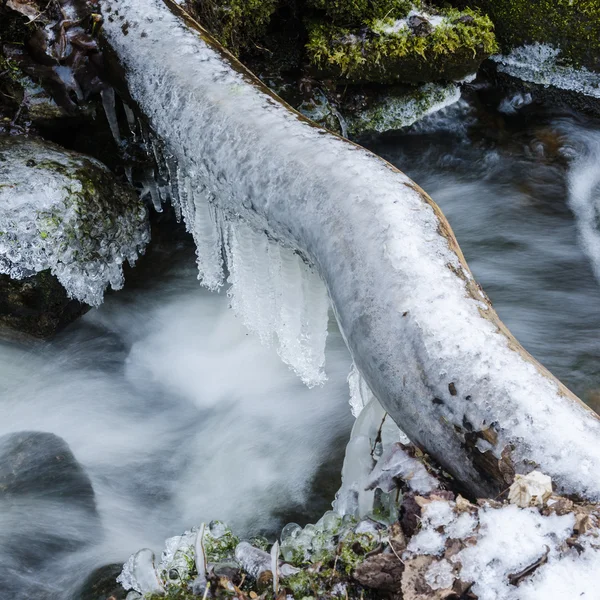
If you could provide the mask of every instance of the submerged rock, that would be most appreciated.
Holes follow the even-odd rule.
[[[90,544],[98,541],[101,532],[93,489],[89,478],[63,439],[51,433],[24,431],[0,436],[0,565],[0,596],[17,600],[51,600],[56,597],[56,564],[67,559],[70,553],[82,551]]]
[[[76,599],[77,600],[124,600],[128,593],[118,584],[116,580],[122,569],[122,566],[118,564],[112,564],[97,569],[90,574],[82,586],[81,590]]]
[[[23,497],[47,500],[57,500],[79,505],[87,510],[95,512],[94,492],[89,478],[63,439],[51,433],[28,431],[0,436],[0,499],[13,499]]]
[[[16,295],[13,282],[0,288],[0,298],[5,297],[4,306],[19,305],[19,294],[27,295],[26,286],[32,286],[32,277],[48,270],[65,289],[68,297],[93,306],[99,305],[108,286],[119,290],[124,283],[123,264],[126,260],[133,264],[149,240],[148,212],[131,187],[119,183],[105,166],[93,159],[38,140],[22,137],[0,138],[0,273],[22,282],[22,287]],[[71,311],[63,295],[44,294],[43,283],[39,278],[33,285],[40,317],[46,314],[51,315],[50,326],[27,327],[30,334],[47,335],[64,323],[65,318],[77,316],[78,309]],[[5,317],[5,325],[20,326],[18,318]],[[46,290],[52,292],[56,287],[51,285]],[[24,302],[22,313],[28,312]]]

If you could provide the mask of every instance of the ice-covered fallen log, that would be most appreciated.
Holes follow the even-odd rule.
[[[165,143],[189,189],[201,189],[204,200],[231,220],[242,218],[249,226],[297,253],[315,267],[326,284],[339,324],[358,369],[385,409],[416,444],[420,445],[476,495],[493,497],[510,485],[516,471],[531,471],[536,465],[553,479],[558,489],[592,499],[600,499],[600,420],[522,348],[501,323],[488,299],[471,275],[447,221],[427,194],[398,170],[371,153],[313,125],[279,100],[170,0],[102,0],[105,35],[126,68],[130,92]],[[189,227],[197,231],[199,225],[189,221],[201,200],[180,195],[182,213]]]

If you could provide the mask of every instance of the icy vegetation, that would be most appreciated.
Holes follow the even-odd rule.
[[[577,69],[560,63],[561,50],[547,44],[536,43],[515,48],[507,55],[498,55],[490,57],[497,63],[499,71],[526,81],[545,86],[553,86],[560,89],[572,91],[600,99],[600,74],[590,71],[584,67]]]
[[[94,306],[100,305],[106,288],[120,289],[124,283],[123,264],[126,259],[132,265],[149,241],[147,212],[133,192],[114,182],[106,167],[93,159],[62,150],[50,144],[23,138],[8,138],[0,140],[3,158],[0,163],[0,272],[16,279],[22,279],[49,268],[71,297]]]
[[[499,465],[500,472],[531,471],[534,464],[550,475],[559,489],[595,499],[600,499],[600,421],[574,399],[503,333],[490,305],[457,254],[449,229],[427,197],[406,177],[378,157],[320,129],[290,111],[239,67],[233,66],[159,0],[102,0],[106,35],[126,66],[131,93],[172,155],[174,164],[207,199],[235,231],[240,219],[255,232],[262,233],[311,265],[326,283],[336,316],[357,368],[385,409],[410,437],[478,495],[496,495],[501,481],[489,486],[476,467],[479,455]],[[320,382],[320,354],[311,324],[309,354],[289,360],[307,381]],[[269,258],[268,245],[257,237],[231,244],[227,233],[226,253],[235,253],[236,243],[246,259]],[[235,299],[239,310],[259,306],[278,306],[269,296],[274,288],[263,279],[270,273],[269,262],[260,264],[261,296],[249,302]],[[254,327],[267,339],[285,321],[251,317]],[[190,220],[192,205],[188,197],[180,196],[181,211],[188,227],[204,240],[197,223]],[[249,275],[233,265],[233,282]],[[128,35],[121,29],[127,21]]]
[[[513,483],[506,502],[480,498],[476,505],[446,489],[448,482],[441,478],[423,455],[417,457],[415,447],[391,441],[396,434],[369,426],[370,418],[359,427],[368,442],[363,446],[370,465],[366,470],[377,500],[363,514],[328,511],[317,523],[304,526],[288,523],[268,553],[268,542],[260,540],[240,542],[222,523],[214,522],[167,540],[160,562],[155,565],[151,550],[143,549],[128,560],[119,579],[125,588],[153,596],[190,589],[199,596],[208,589],[218,596],[221,587],[242,599],[257,597],[255,588],[266,598],[373,598],[371,590],[400,593],[405,600],[420,600],[463,596],[481,600],[546,600],[550,598],[594,597],[600,556],[598,545],[600,510],[598,505],[580,504],[553,494],[550,477],[536,472]],[[391,478],[380,477],[386,470],[393,474]]]

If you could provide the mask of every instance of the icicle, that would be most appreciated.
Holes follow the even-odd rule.
[[[130,165],[125,165],[124,169],[126,177],[131,186],[132,184],[133,186],[133,181],[132,166]]]
[[[271,549],[270,556],[271,554],[271,570],[273,578],[273,588],[274,596],[277,597],[279,590],[279,574],[278,559],[280,547],[279,546],[279,542],[276,540]]]
[[[120,146],[122,142],[116,113],[116,105],[115,92],[112,86],[101,90],[101,97],[103,106],[109,126],[115,142]]]
[[[240,222],[229,223],[227,231],[226,252],[229,273],[231,306],[247,327],[258,335],[263,343],[269,345],[277,340],[277,350],[282,360],[294,370],[309,387],[323,383],[326,379],[323,369],[325,358],[329,302],[326,288],[317,274],[293,251],[268,240],[267,236],[256,232],[246,224]]]
[[[129,128],[132,135],[134,142],[137,138],[137,125],[135,115],[132,109],[125,103],[123,103],[123,106]]]
[[[213,291],[218,290],[223,284],[224,278],[221,239],[214,212],[207,200],[205,193],[201,190],[191,190],[189,185],[185,185],[188,200],[184,205],[193,209],[183,211],[185,220],[193,235],[196,246],[196,250],[198,270],[198,277],[204,286]]]
[[[143,181],[144,187],[141,193],[141,197],[143,197],[147,194],[149,194],[153,205],[155,210],[160,213],[162,212],[162,205],[158,188],[158,185],[155,178],[155,174],[153,169],[149,169],[145,176]]]
[[[353,416],[357,418],[363,409],[374,397],[374,396],[368,385],[358,370],[355,364],[353,363],[347,380],[348,382],[350,393],[350,397],[349,402]]]

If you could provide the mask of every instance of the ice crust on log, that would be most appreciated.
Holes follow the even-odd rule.
[[[159,0],[101,0],[106,36],[127,69],[130,91],[187,178],[203,189],[226,218],[243,220],[248,226],[301,255],[324,279],[338,322],[359,371],[380,402],[407,434],[477,495],[493,497],[511,481],[514,471],[531,471],[536,465],[551,477],[560,490],[600,500],[600,420],[553,377],[534,361],[507,332],[468,270],[447,222],[427,195],[407,177],[380,158],[315,126],[286,106],[192,24],[174,13],[177,5]],[[128,34],[121,29],[126,21]]]

